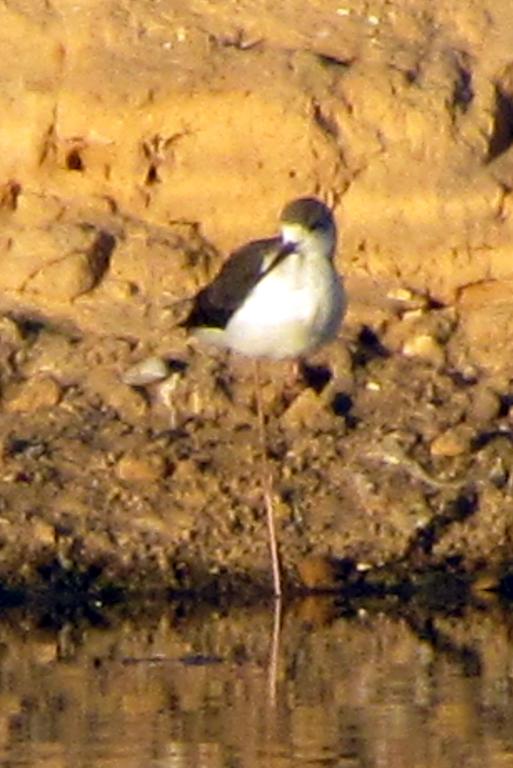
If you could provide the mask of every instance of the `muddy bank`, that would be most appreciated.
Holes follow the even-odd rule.
[[[231,360],[186,347],[168,362],[169,372],[164,380],[141,388],[122,381],[140,354],[139,347],[124,340],[66,337],[62,332],[5,319],[2,328],[6,352],[2,375],[1,463],[0,572],[7,584],[39,580],[54,559],[66,570],[95,568],[103,580],[135,588],[150,584],[187,589],[230,577],[268,582],[268,546],[261,497],[260,452],[254,410],[253,379],[245,361]],[[316,556],[348,559],[360,571],[388,564],[418,568],[446,563],[473,571],[482,566],[499,566],[509,559],[512,444],[508,393],[497,391],[480,376],[466,377],[446,361],[455,335],[451,313],[435,309],[422,312],[422,334],[410,338],[434,338],[443,331],[445,337],[436,343],[440,364],[389,351],[370,331],[347,325],[347,338],[304,369],[302,379],[291,384],[286,366],[266,366],[265,393],[269,450],[274,473],[281,556],[290,581],[315,586],[329,585],[332,577],[319,566]],[[412,319],[396,319],[388,334],[410,330]],[[336,376],[328,363],[340,357]]]
[[[264,371],[270,454],[274,468],[281,554],[289,585],[325,586],[333,583],[332,561],[343,561],[342,574],[367,573],[385,567],[399,573],[445,566],[468,573],[508,571],[511,554],[512,417],[513,221],[511,212],[513,117],[512,12],[508,3],[458,2],[436,10],[427,2],[324,4],[222,3],[119,3],[5,3],[0,37],[13,62],[0,84],[3,119],[0,129],[0,310],[0,580],[9,585],[42,583],[56,570],[94,574],[105,583],[187,589],[215,583],[269,583],[267,539],[262,507],[251,364],[191,346],[177,324],[187,311],[187,300],[216,272],[228,252],[245,240],[275,233],[277,213],[288,199],[314,193],[332,204],[342,236],[336,264],[346,276],[351,308],[340,339],[305,364],[301,379],[292,382],[285,367],[269,364]],[[139,367],[150,358],[162,359],[162,380],[145,385]]]

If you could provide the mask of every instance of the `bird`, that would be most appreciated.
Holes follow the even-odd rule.
[[[267,455],[264,411],[260,391],[258,360],[297,360],[313,352],[336,336],[345,313],[347,303],[343,282],[334,265],[337,242],[337,229],[331,209],[316,197],[301,197],[286,204],[280,215],[280,233],[274,237],[252,241],[235,250],[224,263],[219,272],[210,283],[200,290],[194,298],[186,319],[181,323],[193,338],[207,345],[230,350],[255,360],[255,385],[258,416],[264,463]],[[264,494],[269,532],[275,597],[281,597],[281,579],[272,494],[272,479],[269,471],[265,471]]]

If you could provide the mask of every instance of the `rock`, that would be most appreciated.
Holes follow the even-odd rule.
[[[329,557],[312,555],[304,558],[297,563],[297,569],[301,580],[304,586],[309,589],[332,589],[336,587],[337,577],[337,571],[333,559]]]
[[[135,291],[134,285],[127,281],[112,279],[106,279],[102,284],[102,289],[105,295],[114,301],[125,302],[129,301],[133,298]]]
[[[146,456],[140,456],[131,453],[127,453],[119,459],[116,465],[116,474],[120,480],[132,482],[155,482],[161,479],[165,475],[166,469],[166,465],[164,459],[160,456],[156,455]]]
[[[474,432],[468,425],[459,425],[446,431],[433,440],[430,450],[432,457],[454,457],[462,454],[468,451]]]
[[[144,386],[165,379],[169,374],[169,366],[164,359],[156,356],[145,358],[132,366],[128,370],[124,372],[121,378],[124,383],[133,386]]]
[[[46,667],[51,670],[62,656],[62,648],[60,644],[57,640],[52,641],[50,640],[38,642],[35,646],[33,660],[42,668]]]
[[[55,545],[55,530],[54,526],[42,520],[36,519],[31,522],[31,538],[41,546],[48,547]]]
[[[0,342],[8,347],[15,348],[21,345],[23,340],[22,335],[18,326],[15,322],[8,317],[0,317]]]
[[[386,294],[386,297],[389,301],[397,303],[402,306],[404,310],[409,309],[424,309],[427,305],[427,300],[425,296],[417,294],[410,290],[402,287],[391,288]]]
[[[64,258],[46,265],[25,285],[27,290],[42,294],[46,297],[55,301],[64,302],[69,301],[89,291],[94,286],[96,279],[95,273],[91,266],[89,257],[83,253],[69,255]]]
[[[476,423],[480,425],[486,424],[497,416],[501,407],[501,402],[497,393],[487,387],[478,387],[473,394],[470,405],[469,412],[469,418]]]
[[[29,376],[45,373],[55,375],[58,379],[65,371],[66,367],[69,363],[69,359],[73,351],[72,343],[70,339],[59,333],[48,330],[42,330],[35,343],[30,349],[27,356],[27,360],[24,365],[23,372]]]
[[[287,429],[299,429],[304,427],[309,428],[319,427],[320,423],[320,418],[324,404],[323,399],[312,389],[305,389],[295,398],[282,416],[280,421],[283,427]]]
[[[120,382],[114,372],[107,368],[99,367],[90,371],[85,382],[87,389],[100,396],[105,405],[113,409],[125,420],[129,423],[139,423],[147,412],[148,406],[142,395],[130,387]]]
[[[402,350],[404,355],[408,357],[418,357],[428,362],[437,367],[442,366],[445,361],[445,356],[443,348],[439,342],[431,335],[422,333],[412,337],[405,341]]]
[[[61,397],[61,389],[54,379],[47,377],[35,377],[24,382],[20,385],[13,385],[7,388],[4,395],[5,409],[8,412],[32,412],[42,408],[49,408],[55,406],[59,401]]]
[[[183,378],[182,374],[178,372],[175,372],[157,384],[151,391],[154,395],[155,401],[170,410],[176,408],[176,400],[183,402],[184,394],[180,392],[178,388],[180,383]]]

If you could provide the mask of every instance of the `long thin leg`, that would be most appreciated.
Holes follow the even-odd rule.
[[[278,596],[274,601],[273,633],[269,664],[269,699],[271,707],[275,708],[277,701],[277,695],[280,649],[280,642],[282,619],[282,599]]]
[[[266,513],[272,566],[274,593],[275,597],[279,598],[282,594],[281,581],[281,575],[275,521],[273,498],[273,481],[271,469],[267,457],[267,444],[264,413],[261,391],[261,385],[259,365],[258,359],[254,361],[254,367],[255,393],[257,408],[257,414],[259,434],[262,457],[262,470],[263,497]]]

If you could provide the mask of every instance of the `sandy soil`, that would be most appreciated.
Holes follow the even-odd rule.
[[[359,2],[305,1],[114,0],[77,2],[6,0],[1,10],[0,41],[8,62],[0,77],[0,249],[3,267],[0,274],[0,579],[7,585],[38,583],[69,572],[124,586],[187,588],[217,584],[269,584],[269,559],[262,503],[251,363],[193,347],[178,326],[191,296],[213,276],[230,250],[248,239],[274,234],[279,210],[296,195],[315,194],[332,204],[342,236],[336,263],[347,279],[351,307],[339,340],[305,363],[302,379],[292,383],[285,366],[266,364],[264,389],[282,557],[289,585],[330,586],[337,574],[373,573],[384,567],[402,574],[432,566],[504,574],[512,552],[513,254],[513,7],[507,2],[455,0],[435,6],[427,0]]]

